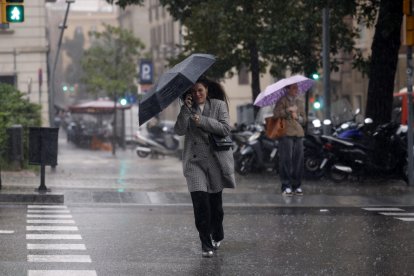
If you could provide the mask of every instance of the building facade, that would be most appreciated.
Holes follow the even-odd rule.
[[[47,26],[46,15],[46,2],[52,2],[54,1],[37,0],[25,1],[25,14],[24,22],[20,23],[10,23],[8,28],[0,28],[0,82],[7,83],[13,85],[19,90],[26,95],[30,102],[41,104],[41,109],[42,125],[47,126],[49,125],[48,91],[47,58],[49,47],[46,30]]]

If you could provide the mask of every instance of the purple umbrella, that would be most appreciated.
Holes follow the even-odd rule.
[[[273,84],[267,86],[265,90],[260,93],[255,100],[254,105],[261,107],[270,105],[274,104],[281,98],[286,95],[288,91],[287,86],[294,84],[298,84],[298,91],[299,95],[302,95],[312,87],[314,83],[314,81],[310,79],[300,75],[296,75],[286,78],[282,79]]]

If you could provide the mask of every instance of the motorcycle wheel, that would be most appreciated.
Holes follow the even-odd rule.
[[[305,176],[308,178],[318,178],[322,177],[323,173],[323,172],[320,168],[320,167],[322,160],[318,158],[306,157],[305,156],[304,166],[305,172]]]
[[[252,168],[253,160],[253,155],[246,155],[248,156],[244,156],[240,157],[240,158],[236,164],[235,170],[241,175],[246,175],[251,172]]]
[[[149,153],[147,152],[139,151],[138,149],[137,154],[139,157],[144,158],[148,157]]]
[[[329,173],[329,177],[333,182],[338,183],[342,182],[347,178],[348,174],[348,173],[337,170],[333,168],[330,168]]]

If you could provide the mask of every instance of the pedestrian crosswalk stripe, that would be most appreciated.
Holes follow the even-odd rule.
[[[83,244],[27,244],[27,249],[30,250],[86,250],[86,246]]]
[[[76,222],[73,220],[61,220],[55,219],[51,220],[47,219],[39,219],[37,220],[27,220],[27,223],[34,224],[73,224]]]
[[[27,258],[29,262],[56,262],[75,263],[90,263],[91,259],[89,255],[28,255]]]
[[[399,213],[395,212],[380,212],[380,214],[388,216],[414,216],[414,213],[408,213],[400,212],[402,213],[398,212]]]
[[[379,211],[377,212],[384,211],[404,211],[403,209],[392,207],[377,207],[373,208],[361,208],[368,211]]]
[[[28,276],[97,276],[97,274],[95,270],[29,270],[28,272]]]
[[[61,205],[27,205],[28,209],[55,209],[53,208],[58,209],[67,209],[67,206]]]
[[[27,261],[31,263],[45,263],[45,265],[49,265],[53,263],[92,263],[90,255],[81,255],[75,253],[85,253],[86,248],[85,244],[69,240],[82,240],[82,236],[78,234],[65,234],[65,231],[79,231],[78,227],[69,225],[75,223],[72,216],[66,206],[60,205],[28,205],[26,217],[26,230],[27,250],[32,254],[27,254]],[[27,276],[97,276],[96,270],[36,270],[28,269]],[[49,240],[55,240],[60,243],[50,243]],[[46,235],[47,231],[63,231],[61,232],[50,232]],[[43,231],[38,234],[33,234],[37,231]],[[70,255],[62,253],[71,253]]]
[[[76,240],[80,240],[82,239],[81,235],[75,234],[26,234],[26,239],[31,240],[59,240],[57,239],[65,240],[69,240],[71,239]]]
[[[68,210],[50,210],[52,209],[44,210],[39,210],[35,209],[37,210],[28,210],[28,213],[70,213],[70,211]]]
[[[72,218],[72,215],[59,215],[43,214],[26,214],[27,218]]]
[[[79,230],[78,227],[74,226],[26,226],[26,230],[29,231],[77,231]]]
[[[395,218],[400,220],[409,222],[414,221],[414,218],[409,218],[411,217],[406,218],[402,217],[397,217]]]
[[[0,230],[0,234],[12,234],[16,231],[11,230]]]

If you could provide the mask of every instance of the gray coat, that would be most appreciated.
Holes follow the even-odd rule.
[[[220,192],[224,188],[235,188],[234,162],[232,150],[222,151],[214,151],[210,145],[208,134],[212,133],[225,136],[230,134],[229,116],[225,102],[217,99],[210,99],[206,101],[203,112],[200,116],[200,122],[198,127],[191,119],[191,111],[184,105],[182,106],[175,125],[175,132],[179,135],[185,135],[183,155],[183,172],[188,184],[189,192],[202,191],[213,193]],[[196,107],[192,107],[192,111],[200,114],[200,110]]]

